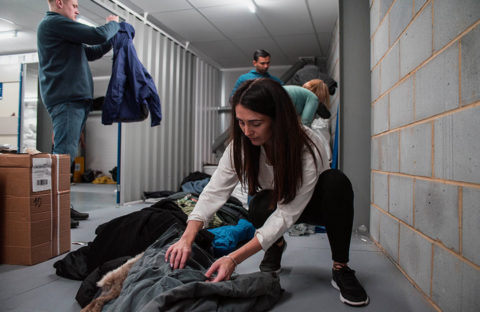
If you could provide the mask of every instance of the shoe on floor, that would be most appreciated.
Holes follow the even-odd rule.
[[[278,247],[277,243],[275,243],[266,251],[263,259],[260,265],[260,271],[265,272],[271,272],[280,273],[281,269],[281,261],[282,255],[285,249],[287,244],[285,240],[283,238],[283,245]]]
[[[76,220],[84,220],[88,218],[89,216],[89,214],[87,213],[82,213],[76,210],[71,206],[71,210],[70,208],[71,214],[71,219]]]
[[[79,225],[79,221],[78,221],[71,219],[71,228],[77,228]]]
[[[333,287],[340,291],[340,299],[343,303],[354,306],[361,306],[369,304],[369,298],[366,292],[359,282],[355,276],[355,271],[351,269],[347,266],[337,270],[332,269],[332,280],[331,282]]]

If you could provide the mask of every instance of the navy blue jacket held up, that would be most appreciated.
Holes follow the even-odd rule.
[[[162,118],[160,100],[153,80],[138,58],[132,39],[134,38],[135,31],[132,25],[122,22],[119,31],[111,40],[114,52],[112,72],[103,107],[102,118],[102,124],[109,125],[115,122],[125,122],[142,121],[148,117],[148,110],[151,114],[151,126],[155,126],[160,124]]]

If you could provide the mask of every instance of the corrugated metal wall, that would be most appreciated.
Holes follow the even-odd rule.
[[[121,124],[120,170],[120,204],[140,200],[144,191],[177,190],[182,179],[192,171],[201,170],[204,163],[209,163],[215,160],[210,148],[216,134],[218,118],[215,107],[220,105],[220,71],[216,68],[185,49],[183,46],[154,26],[144,22],[142,18],[114,1],[93,0],[123,18],[135,28],[134,44],[139,58],[152,76],[156,84],[162,105],[163,120],[160,126],[150,127],[150,118],[142,122]]]
[[[201,170],[203,164],[211,163],[215,163],[215,157],[211,150],[211,147],[216,136],[220,134],[219,123],[219,113],[216,107],[220,105],[221,75],[219,71],[198,58],[195,59],[195,93],[194,122],[195,126],[194,135],[195,146],[194,165],[195,170]]]

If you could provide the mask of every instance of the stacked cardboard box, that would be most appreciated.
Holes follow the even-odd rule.
[[[35,155],[23,154],[0,154],[0,263],[27,265],[39,263],[70,250],[70,161],[68,155],[61,155],[39,154]]]
[[[75,158],[74,163],[73,181],[78,183],[82,182],[82,176],[84,173],[84,168],[85,160],[83,156],[79,156]]]

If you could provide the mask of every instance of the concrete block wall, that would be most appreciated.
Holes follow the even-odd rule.
[[[480,127],[480,0],[370,0],[371,51],[371,107],[372,133],[370,234],[374,240],[434,307],[440,311],[478,311],[480,304],[480,147],[479,139]]]

